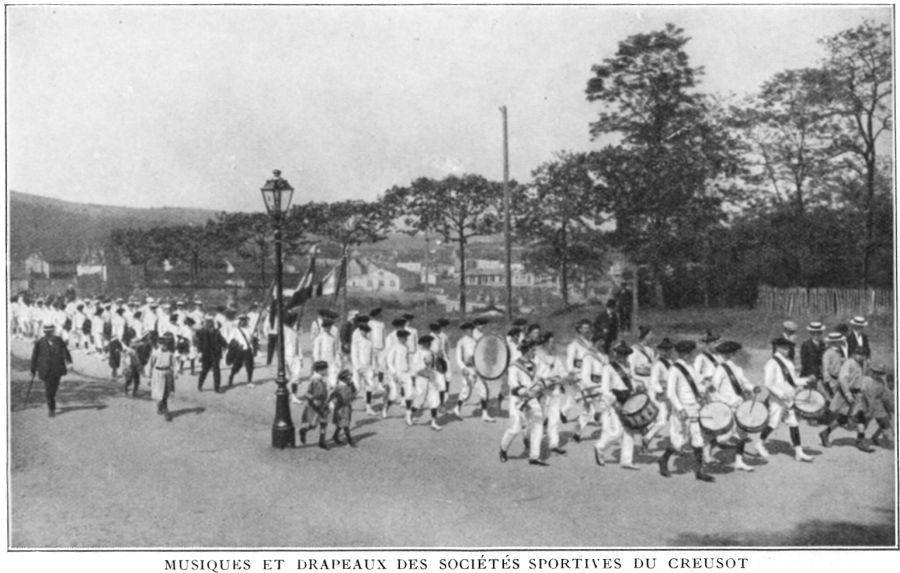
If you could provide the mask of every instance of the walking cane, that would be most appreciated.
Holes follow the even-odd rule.
[[[34,374],[32,374],[29,384],[24,403],[26,406],[29,402],[30,394],[32,389],[34,380],[35,378]]]

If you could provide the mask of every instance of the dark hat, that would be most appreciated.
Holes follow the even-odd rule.
[[[772,339],[771,343],[773,347],[785,347],[789,348],[795,346],[794,342],[780,335],[779,337]]]
[[[440,325],[443,329],[444,328],[450,325],[451,321],[449,319],[445,318],[440,318],[436,320],[436,323]]]
[[[519,346],[519,351],[521,354],[525,354],[531,350],[538,345],[538,343],[529,339],[525,339]]]
[[[233,309],[227,309],[225,313],[226,318],[230,319],[228,320],[234,319],[237,315],[237,311]]]
[[[474,319],[473,319],[472,323],[477,326],[481,326],[485,325],[489,323],[489,319],[485,317],[478,317]]]
[[[519,327],[527,325],[528,321],[527,319],[523,318],[517,318],[512,321],[512,325],[515,326],[519,326]]]
[[[366,315],[357,315],[354,319],[354,323],[359,325],[362,324],[366,324],[370,321],[370,317]]]
[[[507,331],[507,336],[511,337],[515,337],[520,335],[521,334],[521,330],[518,326],[514,326]]]
[[[553,338],[553,333],[548,331],[542,333],[538,340],[538,343],[542,345],[545,344]]]
[[[846,335],[849,331],[849,328],[847,324],[843,323],[842,323],[838,325],[837,325],[835,329],[838,332]]]
[[[195,324],[195,320],[194,319],[190,317],[186,317],[184,321],[186,325],[191,326],[192,326]]]
[[[347,383],[352,382],[352,375],[350,370],[345,369],[341,370],[337,377],[337,380]]]
[[[540,330],[541,328],[540,324],[536,323],[532,323],[527,327],[526,332],[529,333],[535,330]]]
[[[656,346],[660,350],[669,350],[675,347],[668,337],[664,337],[660,343]]]
[[[866,350],[863,345],[859,345],[855,347],[854,347],[851,352],[852,355],[865,355],[866,351]]]
[[[55,326],[51,324],[46,324],[48,325],[44,325],[43,330],[45,332],[52,332],[55,330]]]
[[[429,329],[434,332],[441,330],[442,326],[439,322],[434,322],[429,324]]]
[[[427,335],[420,336],[418,340],[418,344],[421,345],[430,345],[434,339],[434,337],[430,335],[426,334]]]
[[[577,322],[575,327],[576,329],[577,330],[584,326],[591,326],[592,324],[590,320],[586,318],[583,318]]]
[[[174,339],[174,334],[171,332],[165,332],[163,336],[164,339]]]
[[[313,364],[313,369],[314,371],[318,371],[327,370],[329,366],[327,361],[315,361]]]
[[[616,301],[613,299],[608,299],[605,306],[609,308],[617,306],[616,305]]]
[[[652,327],[646,325],[642,325],[638,327],[638,337],[641,339],[645,338],[651,331],[652,333]]]
[[[402,329],[395,332],[398,339],[403,338],[408,338],[410,332]]]
[[[467,321],[459,325],[460,330],[470,330],[474,328],[474,325],[470,322]]]
[[[404,320],[409,321],[413,320],[415,317],[413,314],[409,313],[404,313],[400,315]]]
[[[675,343],[674,347],[677,353],[682,354],[688,354],[692,352],[696,349],[696,343],[691,340],[681,340]]]
[[[378,308],[373,309],[369,312],[369,316],[373,318],[380,316],[382,313],[382,308],[380,307],[376,307]]]
[[[734,353],[738,351],[742,348],[741,344],[735,341],[723,341],[715,347],[715,352],[722,354],[730,354]]]
[[[634,352],[631,347],[626,344],[624,340],[620,340],[619,344],[612,349],[614,353],[621,355],[629,355]]]
[[[327,318],[334,320],[338,318],[339,317],[338,313],[330,309],[321,309],[320,311],[319,309],[319,314],[324,317]]]
[[[720,336],[714,335],[711,331],[707,330],[704,336],[700,340],[700,341],[708,344],[716,341],[720,339]]]
[[[405,326],[406,322],[406,320],[402,318],[396,318],[392,320],[392,326],[400,328],[401,327]]]
[[[325,329],[327,329],[331,327],[334,323],[332,319],[328,318],[324,318],[321,323],[321,326]]]
[[[364,323],[358,326],[357,329],[358,330],[362,332],[366,332],[367,333],[371,331],[371,327]]]

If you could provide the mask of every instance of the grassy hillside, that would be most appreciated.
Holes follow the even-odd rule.
[[[67,201],[10,191],[8,197],[9,258],[14,261],[21,261],[33,252],[40,252],[50,258],[80,258],[86,251],[104,246],[112,229],[123,227],[147,228],[158,225],[187,224],[201,224],[215,215],[216,211],[199,209],[169,207],[148,209],[90,204]]]

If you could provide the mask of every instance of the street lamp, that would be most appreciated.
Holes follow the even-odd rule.
[[[295,433],[290,413],[285,366],[283,302],[282,235],[281,231],[283,219],[289,207],[294,190],[286,180],[282,179],[280,170],[273,170],[274,178],[267,180],[261,191],[267,211],[272,219],[274,228],[276,269],[276,294],[278,337],[278,354],[276,384],[276,409],[272,432],[272,447],[282,448],[295,446]]]

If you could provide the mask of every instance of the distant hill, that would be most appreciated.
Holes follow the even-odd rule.
[[[217,211],[204,209],[165,207],[161,208],[137,208],[73,202],[13,191],[8,192],[9,259],[13,261],[21,261],[33,253],[40,253],[47,259],[83,258],[87,253],[94,252],[105,246],[113,229],[122,227],[145,228],[161,225],[188,224],[202,224],[216,215]]]

